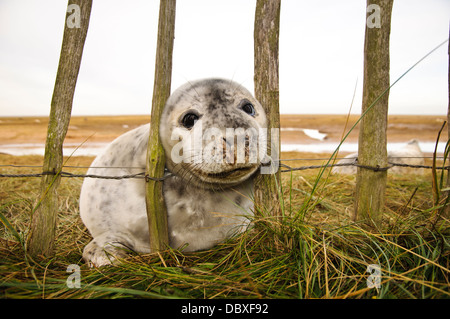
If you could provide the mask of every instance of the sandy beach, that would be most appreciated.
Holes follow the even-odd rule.
[[[347,119],[346,115],[283,115],[281,117],[281,135],[282,151],[299,151],[299,144],[304,152],[317,152],[328,153],[333,148],[358,120],[359,115],[352,115]],[[65,141],[65,146],[69,148],[74,149],[84,143],[83,148],[88,152],[100,148],[125,132],[149,122],[149,116],[74,116],[71,120],[68,132]],[[1,117],[0,122],[0,152],[12,154],[8,149],[20,149],[21,147],[42,148],[45,142],[48,122],[47,117]],[[416,139],[426,148],[428,153],[435,143],[440,128],[446,117],[431,115],[425,116],[403,115],[390,115],[388,129],[388,143],[406,143],[412,139]],[[358,140],[358,132],[359,124],[349,135],[345,142],[350,146],[342,152],[352,152]],[[447,140],[447,128],[441,135],[441,144]]]

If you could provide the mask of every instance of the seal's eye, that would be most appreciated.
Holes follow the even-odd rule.
[[[246,113],[252,116],[256,115],[255,114],[255,110],[254,106],[250,103],[247,103],[242,106],[242,110]]]
[[[184,127],[189,129],[193,127],[198,119],[199,119],[199,116],[197,114],[193,113],[188,113],[184,115],[181,122]]]

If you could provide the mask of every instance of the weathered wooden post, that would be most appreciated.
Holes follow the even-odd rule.
[[[393,0],[367,0],[367,11],[372,13],[367,18],[365,34],[364,59],[364,76],[363,91],[362,114],[367,111],[360,124],[358,155],[358,164],[366,166],[383,168],[387,167],[387,124],[389,92],[384,92],[390,87],[390,68],[389,45]],[[376,225],[380,224],[384,208],[387,177],[387,170],[378,171],[358,166],[355,202],[355,220],[364,220],[373,221]]]
[[[60,173],[63,161],[63,142],[65,138],[70,120],[73,98],[89,23],[92,0],[68,0],[67,19],[65,23],[63,39],[56,79],[51,104],[51,109],[46,142],[43,170],[49,174],[42,177],[40,188],[40,197],[36,205],[33,209],[31,227],[28,239],[27,248],[29,253],[35,256],[40,255],[48,257],[53,255],[57,216],[57,189],[60,182]]]
[[[279,33],[281,0],[257,0],[256,5],[254,29],[254,77],[255,97],[262,105],[268,117],[268,154],[270,151],[272,159],[277,160],[280,152],[279,133],[278,136],[278,141],[271,141],[271,128],[279,129],[280,125],[279,102]],[[255,206],[276,216],[280,214],[279,191],[278,186],[280,182],[280,173],[278,169],[275,174],[260,174],[255,180]],[[272,165],[279,165],[279,162],[273,162]],[[278,149],[272,149],[274,147]]]
[[[448,58],[449,56],[448,65],[448,92],[449,96],[448,105],[447,124],[448,132],[448,140],[450,140],[450,42],[449,40],[448,52]],[[444,213],[446,217],[450,216],[450,206],[446,206],[444,210]],[[447,180],[446,185],[447,183],[447,188],[450,187],[450,171],[447,171]],[[447,197],[450,196],[450,191],[447,191]],[[449,29],[449,38],[450,40],[450,27]]]
[[[150,246],[152,251],[159,251],[167,248],[168,244],[168,233],[167,214],[163,194],[162,182],[150,178],[161,178],[164,176],[165,164],[165,154],[159,136],[159,128],[160,118],[165,104],[170,94],[171,86],[172,62],[172,57],[174,40],[175,24],[176,0],[160,0],[160,6],[158,32],[155,72],[151,117],[151,125],[147,153],[147,159],[146,176],[148,176],[146,188],[146,204],[150,236]]]

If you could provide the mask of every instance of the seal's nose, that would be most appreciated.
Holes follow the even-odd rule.
[[[227,140],[224,136],[222,140],[223,154],[223,158],[225,162],[226,163],[231,165],[235,163],[236,157],[235,150],[234,135],[232,141]]]
[[[222,141],[223,153],[223,158],[226,163],[231,165],[237,163],[244,163],[248,162],[249,158],[249,150],[250,140],[249,136],[246,134],[242,136],[235,135],[228,139],[223,137]]]

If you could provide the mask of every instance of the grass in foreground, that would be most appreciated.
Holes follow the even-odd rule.
[[[30,212],[37,194],[39,179],[0,179],[0,215],[3,219],[0,235],[0,296],[5,298],[375,298],[449,298],[450,233],[449,220],[438,215],[441,207],[433,202],[431,173],[421,176],[390,176],[387,194],[386,221],[382,231],[374,231],[351,221],[355,178],[335,175],[319,180],[318,190],[305,206],[306,200],[314,187],[318,170],[283,174],[283,217],[277,218],[264,214],[253,218],[252,229],[208,251],[187,254],[177,250],[168,250],[158,254],[132,255],[117,266],[89,269],[81,259],[82,250],[91,238],[78,216],[78,200],[82,179],[64,178],[60,189],[58,235],[56,241],[56,256],[50,260],[33,260],[24,253],[23,242],[29,226]],[[66,269],[71,264],[81,265],[81,288],[68,288],[66,281],[71,274]],[[379,289],[366,286],[370,275],[367,268],[371,263],[381,266],[381,284]]]

